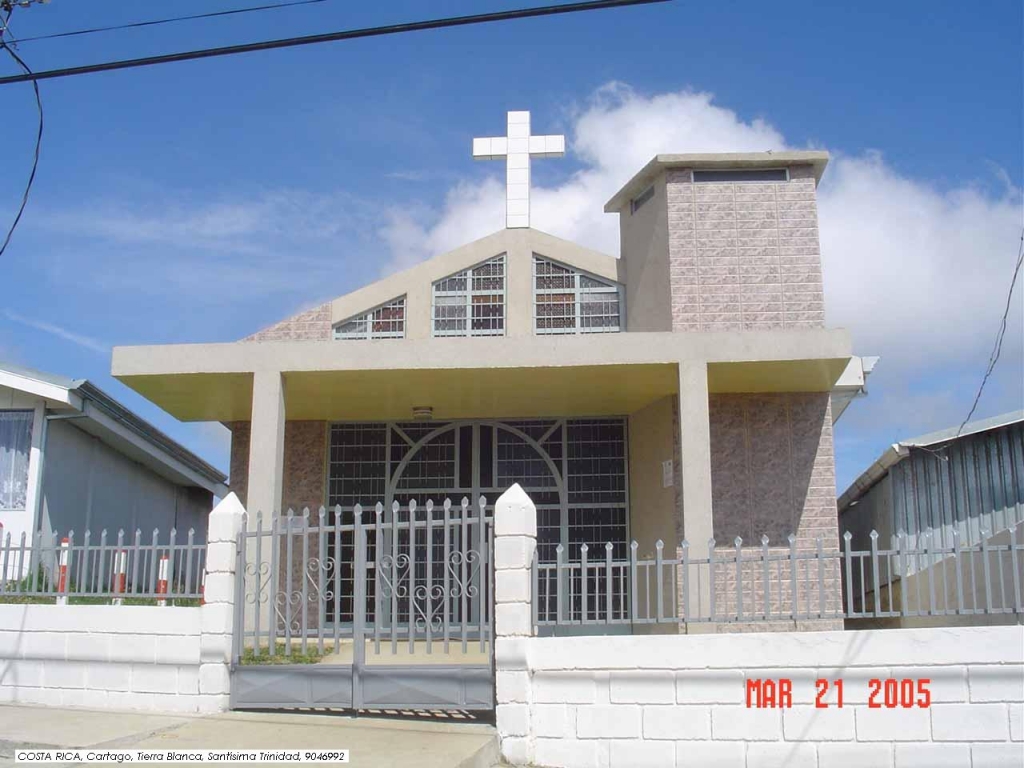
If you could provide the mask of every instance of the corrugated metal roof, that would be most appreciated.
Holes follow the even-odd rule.
[[[924,448],[964,438],[1024,421],[1024,410],[1016,410],[990,418],[969,422],[957,436],[959,427],[952,427],[912,438],[902,440],[889,446],[846,490],[838,499],[838,509],[840,514],[857,501],[885,476],[893,466],[902,461],[908,456],[910,448]]]
[[[994,417],[967,423],[959,436],[963,437],[1020,422],[1024,422],[1024,410],[1016,410]],[[925,447],[948,441],[957,437],[958,426],[900,441],[900,445],[910,447]]]

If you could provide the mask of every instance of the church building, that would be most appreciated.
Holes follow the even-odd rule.
[[[513,483],[521,484],[538,508],[538,558],[551,562],[560,543],[569,560],[579,559],[581,546],[612,547],[618,561],[634,539],[644,556],[660,541],[674,550],[685,537],[693,557],[706,556],[711,538],[719,547],[760,546],[762,535],[781,547],[793,533],[799,547],[839,549],[832,424],[853,395],[863,392],[864,372],[846,331],[826,327],[815,192],[829,159],[825,151],[656,155],[606,203],[604,211],[620,219],[620,257],[600,253],[530,227],[530,161],[564,153],[564,137],[531,135],[529,112],[509,112],[506,136],[474,140],[473,156],[507,163],[507,227],[231,343],[119,347],[113,354],[112,375],[182,421],[222,421],[232,432],[230,486],[251,513],[339,507],[347,516],[355,505],[485,497],[493,501]]]

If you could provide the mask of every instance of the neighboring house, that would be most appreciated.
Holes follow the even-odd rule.
[[[1024,410],[966,424],[960,432],[955,427],[892,444],[838,499],[840,530],[850,531],[853,550],[869,550],[871,530],[878,531],[877,547],[886,550],[929,550],[925,557],[894,558],[888,574],[885,561],[879,574],[880,600],[885,608],[892,599],[896,609],[925,610],[934,605],[938,610],[965,613],[984,608],[988,599],[997,607],[1015,604],[1012,574],[1015,566],[1017,584],[1024,583],[1024,550],[1015,555],[1007,546],[1024,541],[1024,465]],[[873,574],[853,575],[852,586],[855,603],[874,601]],[[1015,623],[1020,616],[963,616],[957,617],[956,623]],[[951,624],[953,616],[930,619],[901,618],[885,621],[889,625]],[[957,547],[982,547],[990,548],[986,558],[980,552],[956,554]]]
[[[53,534],[62,537],[74,530],[77,538],[90,531],[94,545],[105,528],[112,544],[120,528],[130,537],[140,528],[148,538],[156,527],[164,534],[174,527],[183,533],[194,527],[197,542],[205,541],[207,520],[214,496],[225,496],[224,475],[85,380],[72,380],[0,362],[0,517],[4,542],[9,534],[13,548],[18,546],[24,533],[28,547],[40,531],[44,538],[40,546],[49,546]],[[6,577],[13,576],[14,555]]]
[[[485,139],[473,152],[484,158],[509,156],[507,228],[280,322],[239,342],[115,348],[112,375],[182,421],[221,421],[232,429],[231,486],[253,514],[284,510],[339,506],[346,521],[355,505],[485,496],[491,501],[518,482],[539,506],[538,545],[541,561],[551,562],[558,544],[575,561],[583,544],[624,557],[632,538],[647,555],[661,539],[672,554],[685,536],[695,557],[707,553],[709,537],[732,550],[736,536],[758,547],[764,533],[776,547],[794,533],[801,549],[838,549],[830,394],[842,378],[841,406],[863,389],[865,372],[846,331],[826,328],[815,191],[829,157],[824,151],[656,156],[604,206],[621,224],[621,259],[529,228],[529,157],[512,149],[517,141],[536,155],[554,154],[533,139]],[[510,136],[529,134],[528,113],[509,113]],[[827,574],[838,601],[838,574]]]

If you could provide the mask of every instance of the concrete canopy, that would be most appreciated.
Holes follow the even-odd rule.
[[[183,421],[243,421],[251,419],[253,375],[258,372],[280,372],[285,383],[285,403],[289,419],[411,419],[414,406],[431,406],[436,418],[511,417],[626,414],[678,390],[677,365],[688,360],[707,362],[709,392],[830,391],[850,358],[850,339],[842,329],[732,333],[635,333],[564,337],[411,339],[358,342],[275,342],[114,348],[112,375]]]

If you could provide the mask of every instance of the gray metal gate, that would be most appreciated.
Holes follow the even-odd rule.
[[[378,504],[372,509],[335,507],[310,513],[250,517],[238,539],[235,628],[231,685],[232,708],[311,708],[480,710],[493,708],[493,515],[482,496],[475,505],[465,498],[458,504]]]

